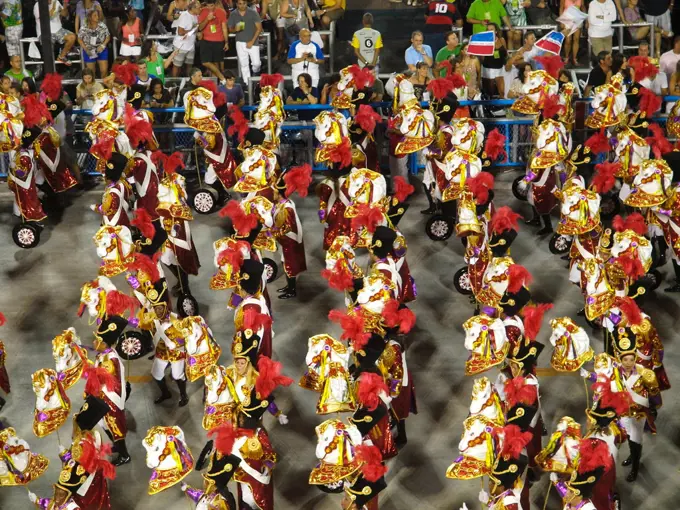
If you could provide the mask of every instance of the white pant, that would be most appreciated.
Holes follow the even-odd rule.
[[[251,75],[251,63],[252,65],[252,72],[255,74],[259,74],[261,68],[260,49],[259,44],[256,42],[251,48],[247,48],[247,42],[237,42],[236,43],[236,50],[242,77],[246,85]]]
[[[622,417],[620,420],[622,426],[628,434],[630,441],[640,444],[642,444],[644,429],[644,427],[646,420],[644,416],[638,418],[630,417]]]
[[[153,378],[158,381],[164,379],[166,367],[170,364],[172,378],[175,380],[184,380],[185,378],[184,372],[185,368],[185,362],[184,360],[173,362],[164,361],[158,358],[154,358],[151,373]]]

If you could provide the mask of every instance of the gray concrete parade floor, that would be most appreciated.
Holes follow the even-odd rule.
[[[457,447],[470,400],[473,378],[464,376],[463,322],[472,315],[473,306],[451,286],[453,273],[463,264],[461,243],[454,237],[444,244],[431,241],[424,233],[425,217],[418,212],[426,206],[423,194],[412,197],[412,206],[400,225],[409,244],[408,261],[418,286],[418,298],[412,307],[418,322],[412,334],[408,362],[415,379],[419,413],[408,419],[408,446],[389,464],[388,487],[380,497],[380,510],[458,510],[464,501],[470,510],[482,507],[478,500],[479,481],[459,482],[445,478],[446,469],[458,453]],[[11,241],[11,196],[4,191],[0,199],[0,309],[8,319],[0,334],[7,347],[7,366],[13,388],[0,419],[51,460],[48,472],[29,487],[41,497],[49,496],[60,469],[57,434],[38,440],[31,431],[34,402],[30,376],[37,369],[54,366],[50,340],[69,326],[74,326],[85,344],[92,344],[92,326],[77,314],[81,285],[97,275],[98,261],[92,239],[100,219],[87,208],[101,197],[92,191],[74,199],[57,226],[47,226],[40,246],[30,251],[19,250]],[[664,406],[659,412],[657,435],[644,438],[643,462],[637,483],[626,483],[627,468],[618,467],[618,485],[624,509],[676,509],[680,485],[678,467],[680,356],[674,341],[680,318],[679,295],[662,293],[664,285],[641,303],[651,316],[666,347],[665,365],[673,388],[663,394]],[[157,390],[149,376],[151,362],[144,359],[131,363],[132,395],[128,403],[131,430],[127,440],[133,462],[118,469],[110,488],[114,510],[185,510],[191,506],[176,486],[154,497],[147,495],[148,470],[141,441],[150,426],[178,424],[184,431],[196,457],[207,439],[202,426],[202,382],[189,383],[190,404],[178,410],[175,400],[153,405]],[[295,198],[302,221],[309,270],[299,278],[297,300],[280,301],[275,297],[282,278],[270,285],[275,322],[274,357],[283,362],[285,373],[297,380],[302,376],[308,337],[324,332],[338,336],[340,328],[326,320],[329,309],[342,306],[342,295],[328,288],[320,273],[324,261],[316,198],[312,192],[306,199]],[[314,427],[326,418],[315,415],[316,395],[295,385],[277,391],[277,405],[289,415],[290,423],[283,427],[268,414],[264,420],[280,459],[275,471],[275,509],[339,509],[341,496],[324,494],[307,484],[309,473],[316,463]],[[576,314],[583,302],[577,288],[568,283],[565,262],[549,252],[547,238],[537,239],[530,228],[523,225],[511,255],[527,267],[536,279],[531,287],[536,301],[556,304],[547,315],[539,340],[548,344],[550,318],[566,315],[585,325]],[[191,289],[223,349],[222,364],[228,364],[234,314],[226,309],[227,293],[211,291],[207,283],[214,272],[212,242],[222,236],[221,219],[217,215],[196,217],[191,227],[203,266],[198,277],[191,278]],[[551,433],[560,416],[569,415],[584,424],[585,395],[582,380],[576,375],[558,375],[548,370],[551,348],[547,347],[539,361],[541,390],[546,426]],[[0,488],[0,510],[32,509],[23,487]],[[495,204],[508,205],[528,216],[528,206],[513,199],[507,185],[512,175],[503,178]],[[549,479],[545,474],[531,491],[532,509],[543,509]],[[73,409],[81,407],[83,381],[69,390]],[[69,444],[71,419],[60,431],[62,443]],[[553,490],[546,509],[562,509]],[[199,473],[192,473],[186,481],[195,486],[202,484]],[[590,336],[596,352],[603,350],[600,336]],[[661,269],[668,280],[672,271],[670,264]],[[118,276],[118,289],[127,290],[127,284]],[[626,458],[629,448],[624,444],[619,458]],[[487,374],[492,380],[497,375],[494,369]]]

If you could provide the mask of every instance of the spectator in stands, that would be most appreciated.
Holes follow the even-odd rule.
[[[173,26],[177,31],[173,41],[174,48],[178,50],[173,60],[172,76],[179,76],[182,66],[186,66],[187,70],[193,67],[195,55],[195,48],[196,34],[198,27],[198,16],[201,6],[197,0],[192,0],[189,5],[187,10],[182,12],[176,21],[173,22]]]
[[[9,94],[12,81],[12,80],[9,76],[5,75],[3,75],[0,79],[0,91],[4,94]]]
[[[101,83],[95,81],[95,74],[93,70],[89,68],[85,68],[82,72],[82,81],[76,86],[76,97],[75,101],[78,106],[83,109],[91,109],[94,103],[94,95],[105,88]]]
[[[564,44],[565,48],[565,58],[567,65],[572,64],[578,67],[578,55],[580,46],[581,28],[577,29],[573,34],[569,35],[569,31],[565,28],[563,32],[565,36]],[[584,12],[584,0],[560,0],[560,16],[568,9],[573,6]]]
[[[261,20],[258,14],[254,11],[248,8],[247,0],[237,0],[237,9],[232,12],[229,17],[228,24],[229,31],[236,34],[236,50],[242,78],[247,83],[251,75],[251,64],[253,74],[258,75],[261,69],[260,48],[258,41],[259,36],[262,30]]]
[[[672,0],[646,0],[644,3],[645,18],[648,23],[652,23],[655,33],[658,33],[660,38],[669,38],[673,36],[671,13],[674,5]],[[657,43],[655,47],[656,55],[657,59],[660,54],[661,43]]]
[[[51,0],[49,4],[51,38],[53,44],[64,45],[55,62],[67,65],[71,65],[67,58],[68,53],[76,42],[76,38],[75,34],[63,28],[61,20],[61,17],[68,17],[68,9],[62,6],[58,0]],[[41,38],[41,31],[39,9],[38,2],[34,7],[34,14],[36,25],[37,37]]]
[[[227,14],[222,8],[217,5],[217,0],[206,0],[205,5],[200,12],[198,19],[199,25],[199,30],[202,36],[200,43],[200,54],[202,64],[209,70],[212,75],[217,77],[223,85],[225,81],[224,72],[224,54],[229,49],[227,23]]]
[[[199,87],[201,82],[203,78],[202,72],[200,68],[192,68],[189,74],[190,80],[180,92],[179,98],[179,102],[183,105],[183,99],[186,93],[190,91],[194,90]]]
[[[37,86],[33,78],[26,76],[21,81],[21,87],[22,95],[25,97],[29,95],[33,95],[38,96]]]
[[[482,57],[481,63],[482,65],[482,86],[485,93],[489,96],[493,96],[504,97],[505,92],[504,85],[503,68],[508,56],[505,40],[502,36],[501,27],[494,26],[496,33],[494,55]]]
[[[11,56],[20,55],[20,48],[23,31],[22,0],[4,0],[0,13],[3,23],[5,34],[5,41],[8,55],[11,63]]]
[[[291,71],[293,82],[297,84],[298,78],[302,73],[306,73],[311,76],[312,86],[317,87],[319,80],[319,65],[323,64],[324,60],[323,52],[320,46],[311,40],[311,32],[307,29],[302,29],[299,34],[300,39],[292,44],[289,50],[287,63],[291,66]]]
[[[669,90],[668,79],[666,73],[659,71],[652,77],[646,77],[639,81],[640,85],[653,91],[656,95],[663,96],[668,95]]]
[[[136,14],[136,18],[142,20],[143,22],[144,16],[145,0],[129,0],[129,7],[135,10]]]
[[[340,79],[340,74],[336,73],[331,75],[328,80],[322,88],[320,104],[329,104],[338,92],[337,84],[339,83]]]
[[[295,40],[299,35],[300,30],[307,29],[314,26],[312,14],[306,0],[282,0],[280,6],[280,16],[283,20],[284,29],[284,33],[289,43]]]
[[[613,32],[612,23],[616,20],[617,14],[616,6],[612,0],[592,0],[589,5],[588,10],[588,35],[590,39],[593,54],[598,55],[602,52],[611,53],[612,47],[612,38]]]
[[[423,31],[426,44],[430,45],[435,55],[445,44],[445,35],[452,30],[454,26],[462,28],[463,24],[463,20],[460,12],[455,5],[453,0],[430,0],[426,8],[426,23]]]
[[[108,71],[108,45],[110,41],[110,34],[105,24],[100,21],[98,10],[91,10],[86,18],[86,22],[82,25],[78,34],[78,41],[83,51],[83,58],[86,67],[95,70],[95,62],[97,62],[99,69],[101,78],[107,77]]]
[[[542,51],[539,47],[535,46],[536,36],[533,31],[527,31],[524,36],[523,45],[518,49],[517,53],[521,55],[524,61],[534,66],[534,60]]]
[[[589,96],[591,91],[595,88],[604,84],[607,83],[611,74],[611,67],[613,62],[611,53],[607,51],[601,51],[597,57],[597,65],[590,72],[585,90],[585,97]]]
[[[318,89],[311,84],[312,78],[308,73],[303,73],[297,76],[297,85],[290,96],[286,100],[286,104],[318,104],[320,100],[320,95]],[[300,120],[313,120],[319,112],[315,110],[311,110],[307,111],[301,110],[297,113]]]
[[[628,0],[628,4],[624,10],[624,22],[628,24],[633,24],[643,22],[638,5],[638,0]],[[650,33],[650,26],[645,26],[643,27],[630,27],[628,30],[634,41],[641,41],[647,38]],[[654,34],[656,47],[660,47],[661,41],[661,30],[655,30]]]
[[[284,29],[285,25],[284,20],[280,15],[281,6],[282,0],[262,0],[262,17],[264,30],[267,32],[272,32],[270,24],[273,24],[276,30],[276,38],[277,50],[276,54],[273,58],[277,60],[284,58],[285,52],[285,38]]]
[[[467,54],[467,45],[464,45],[461,51],[460,71],[466,82],[468,90],[468,98],[474,98],[481,90],[481,64],[480,59],[476,56]]]
[[[680,96],[680,60],[676,66],[675,72],[670,76],[669,94],[675,96]]]
[[[493,30],[492,25],[501,26],[502,22],[507,27],[512,27],[511,22],[503,5],[500,0],[474,0],[469,9],[466,18],[468,22],[473,25],[473,34],[486,31]]]
[[[651,57],[650,52],[650,46],[649,42],[645,41],[641,41],[638,48],[637,54],[638,56],[650,58]]]
[[[446,45],[437,52],[435,59],[435,68],[438,72],[439,76],[444,77],[446,76],[447,69],[442,63],[451,59],[451,58],[460,55],[461,49],[457,33],[452,31],[446,33],[445,38]]]
[[[370,13],[364,13],[362,20],[363,28],[354,32],[351,44],[354,49],[358,64],[361,68],[368,66],[378,67],[379,57],[383,44],[382,37],[379,31],[372,28],[373,22],[373,15]]]
[[[9,62],[11,67],[6,71],[5,71],[4,75],[12,79],[12,81],[18,84],[26,77],[31,77],[34,75],[22,66],[21,56],[17,54],[10,57]]]
[[[137,57],[141,55],[141,38],[143,30],[141,21],[137,16],[137,10],[130,6],[125,10],[126,14],[125,21],[122,26],[119,35],[121,42],[119,53],[122,56]]]
[[[405,60],[409,70],[415,71],[418,63],[424,62],[430,68],[433,64],[433,53],[430,46],[423,44],[424,38],[423,33],[419,31],[413,31],[411,38],[411,45],[405,52]]]
[[[76,10],[75,27],[76,33],[80,33],[81,26],[85,24],[88,16],[91,11],[96,10],[100,17],[99,19],[103,21],[104,19],[104,15],[101,4],[96,0],[79,0],[76,6]]]
[[[153,108],[172,108],[174,105],[174,101],[168,90],[164,88],[163,83],[157,78],[153,78],[150,83],[149,89],[144,101],[143,106]],[[167,122],[167,114],[157,113],[155,116],[156,123],[161,124]]]
[[[368,69],[372,70],[375,77],[374,83],[372,87],[372,95],[370,101],[373,102],[381,102],[385,94],[385,87],[382,81],[378,76],[377,68],[371,66],[367,66]]]
[[[147,72],[153,77],[160,79],[163,84],[165,84],[165,72],[172,64],[174,57],[180,50],[176,48],[173,51],[168,57],[164,58],[158,51],[158,42],[150,39],[145,41],[143,47],[142,54],[146,62]]]
[[[522,27],[527,26],[527,18],[525,9],[531,6],[531,0],[501,0],[505,8],[513,28],[514,27]],[[508,34],[508,46],[509,50],[512,50],[516,47],[520,46],[522,42],[522,32],[519,30],[510,30]]]
[[[346,0],[321,0],[320,2],[323,12],[321,19],[321,23],[324,29],[328,29],[332,21],[338,21],[343,17],[346,6]]]
[[[522,88],[527,79],[528,75],[532,70],[531,65],[525,62],[521,62],[518,67],[518,74],[511,83],[506,95],[507,99],[515,99],[523,96],[524,94]]]
[[[634,74],[634,69],[628,65],[628,59],[622,54],[616,53],[612,55],[612,62],[610,71],[608,77],[608,81],[610,81],[613,75],[619,73],[623,78],[623,83],[626,88],[629,88],[635,81]]]
[[[171,24],[178,20],[180,16],[184,11],[188,10],[189,0],[172,0],[168,6],[168,10],[166,16],[166,20],[170,22]]]
[[[138,63],[138,67],[137,74],[136,83],[145,86],[147,90],[148,90],[152,80],[153,79],[149,73],[147,67],[147,63],[146,59],[141,59]]]
[[[430,100],[426,96],[426,92],[427,86],[430,80],[429,77],[429,67],[427,63],[423,62],[419,62],[416,66],[416,70],[412,74],[409,79],[413,85],[415,98],[420,102]]]
[[[226,96],[228,106],[235,105],[240,107],[245,104],[244,92],[240,84],[237,84],[235,76],[232,71],[228,70],[224,71],[225,81],[225,85],[221,88]]]
[[[528,20],[529,25],[539,26],[546,25],[550,25],[554,24],[554,16],[550,8],[545,0],[530,0],[530,7],[526,8],[527,22]]]
[[[21,101],[22,97],[21,85],[13,81],[10,87],[10,95],[17,99],[17,100]]]
[[[666,74],[668,78],[674,73],[677,67],[678,62],[680,62],[680,35],[674,38],[673,45],[672,49],[664,53],[660,58],[659,62],[659,66],[662,72]]]

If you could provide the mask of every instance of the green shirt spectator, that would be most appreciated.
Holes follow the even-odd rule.
[[[440,65],[440,63],[449,60],[452,56],[455,57],[459,55],[461,51],[461,47],[456,32],[450,31],[445,34],[446,45],[438,51],[435,57],[435,69],[437,69],[440,76],[445,77],[447,72],[446,68]]]
[[[467,21],[473,25],[473,33],[477,33],[491,30],[488,25],[493,24],[502,27],[504,22],[508,28],[511,24],[506,11],[500,0],[474,0],[467,13]]]
[[[10,77],[14,82],[19,83],[26,77],[33,78],[33,74],[29,71],[23,68],[20,56],[19,55],[15,55],[10,58],[10,68],[3,75]]]

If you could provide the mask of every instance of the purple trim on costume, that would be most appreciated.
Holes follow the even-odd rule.
[[[529,182],[532,181],[536,178],[536,174],[534,172],[530,171],[526,174],[525,180]]]
[[[59,456],[62,463],[66,463],[70,461],[72,458],[71,451],[69,450],[64,450],[66,451],[60,453]]]
[[[318,216],[320,221],[324,221],[324,220],[326,216],[326,211],[322,209],[321,208],[318,212]]]
[[[128,325],[135,328],[139,326],[139,319],[135,318],[131,318],[129,319],[128,320]]]
[[[590,372],[587,378],[585,379],[592,383],[595,383],[597,380],[597,374],[593,372]]]
[[[186,493],[190,499],[196,503],[198,503],[205,493],[203,490],[192,488],[194,487],[187,487],[186,492]]]
[[[277,406],[276,406],[275,402],[272,401],[268,406],[267,409],[267,411],[271,414],[275,416],[278,412],[279,411]]]
[[[127,281],[133,289],[138,290],[141,285],[139,281],[136,277],[131,275],[126,278]]]
[[[568,489],[565,482],[561,481],[553,485],[557,488],[556,489],[560,496],[560,497],[564,498],[568,491]]]
[[[495,316],[497,311],[496,308],[487,306],[483,306],[481,311],[486,315],[491,316],[491,317]]]
[[[237,307],[243,300],[243,298],[237,294],[235,293],[233,294],[232,295],[232,303],[234,307]]]
[[[615,326],[616,326],[621,322],[622,318],[619,314],[611,313],[610,313],[608,318],[614,325]]]
[[[37,499],[36,503],[39,508],[46,509],[48,508],[50,503],[50,499],[48,498],[38,498],[38,501]]]

